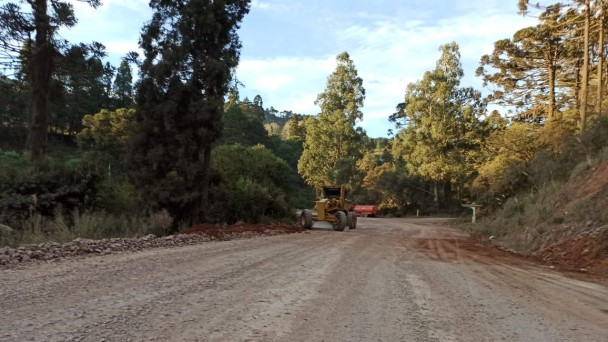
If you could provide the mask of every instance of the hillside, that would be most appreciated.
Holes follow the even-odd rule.
[[[608,277],[608,161],[603,161],[596,166],[571,178],[563,184],[554,184],[532,194],[511,199],[494,216],[486,218],[478,228],[481,233],[491,237],[496,243],[506,248],[538,258],[558,268],[571,271],[582,272]]]
[[[569,269],[597,273],[608,277],[608,161],[605,161],[585,175],[569,181],[557,195],[555,211],[549,221],[554,223],[548,226],[548,233],[540,245],[536,255],[549,262],[558,264]],[[569,220],[570,215],[579,220]],[[563,219],[564,222],[558,223]]]

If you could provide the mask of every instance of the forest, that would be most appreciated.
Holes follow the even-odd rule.
[[[607,2],[599,0],[573,0],[535,4],[518,0],[520,14],[538,18],[537,23],[495,43],[492,53],[480,56],[477,74],[487,91],[460,85],[464,74],[458,42],[439,42],[435,68],[427,71],[415,82],[408,84],[401,100],[387,117],[395,126],[388,138],[372,138],[358,125],[364,117],[365,83],[348,51],[337,54],[335,68],[315,101],[319,113],[299,113],[266,105],[261,97],[240,98],[235,70],[239,62],[241,45],[238,30],[251,5],[249,0],[149,1],[154,16],[143,26],[139,46],[143,55],[131,51],[117,66],[109,63],[104,42],[84,43],[66,41],[57,35],[58,28],[76,26],[78,15],[68,0],[3,1],[0,10],[0,226],[12,234],[0,234],[0,245],[70,240],[77,237],[96,238],[172,233],[198,223],[232,224],[238,221],[257,223],[293,220],[295,209],[311,208],[320,185],[346,184],[352,202],[379,204],[382,216],[431,215],[470,215],[462,203],[480,203],[483,220],[477,229],[483,234],[502,236],[531,227],[537,235],[547,234],[548,225],[591,221],[608,225],[607,195],[582,198],[568,215],[560,211],[566,184],[603,168],[608,152],[607,56]],[[82,0],[95,8],[100,0]]]

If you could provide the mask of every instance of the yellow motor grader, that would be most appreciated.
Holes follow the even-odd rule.
[[[322,197],[315,202],[315,206],[313,210],[306,209],[302,210],[300,217],[300,223],[303,229],[320,228],[332,228],[337,231],[342,231],[346,228],[351,229],[355,229],[357,224],[357,216],[354,210],[354,206],[346,199],[346,190],[344,186],[328,186],[322,188]]]

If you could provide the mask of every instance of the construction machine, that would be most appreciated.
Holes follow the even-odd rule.
[[[357,216],[354,210],[354,206],[346,199],[347,192],[345,186],[327,186],[322,188],[322,195],[315,203],[314,210],[306,209],[302,210],[300,217],[300,223],[303,229],[320,228],[332,228],[337,231],[342,231],[346,228],[351,229],[355,229],[357,225]]]

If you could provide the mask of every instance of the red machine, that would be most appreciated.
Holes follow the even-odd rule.
[[[356,205],[355,207],[355,211],[358,216],[367,216],[374,217],[377,215],[378,209],[377,205]]]

